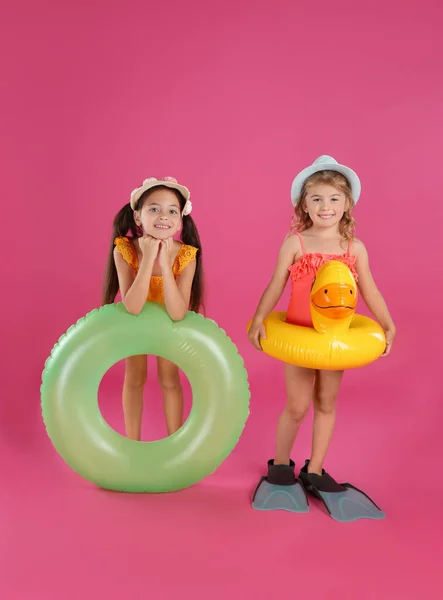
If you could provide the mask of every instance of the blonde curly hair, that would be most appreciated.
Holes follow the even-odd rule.
[[[345,211],[339,225],[339,230],[340,234],[345,241],[349,241],[355,237],[355,222],[351,214],[353,208],[355,203],[352,197],[352,191],[349,183],[345,176],[335,171],[327,170],[315,173],[305,180],[300,196],[297,200],[294,211],[295,223],[293,228],[299,231],[303,231],[310,228],[313,223],[309,215],[305,210],[303,205],[306,197],[309,186],[315,184],[326,184],[334,187],[341,192],[345,194],[346,200]]]

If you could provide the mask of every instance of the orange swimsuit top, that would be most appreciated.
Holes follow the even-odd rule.
[[[137,254],[131,240],[127,237],[117,237],[114,241],[117,250],[122,256],[126,263],[134,269],[136,275],[139,268],[139,263]],[[172,269],[175,279],[180,275],[190,262],[196,259],[198,249],[189,245],[182,244],[172,265]],[[151,276],[149,291],[147,301],[160,303],[164,304],[163,280],[163,276]]]
[[[356,256],[351,255],[352,242],[349,241],[347,250],[345,254],[334,254],[306,253],[305,247],[302,236],[296,230],[295,234],[299,237],[303,253],[300,259],[293,264],[289,268],[292,285],[291,295],[286,317],[286,322],[296,325],[307,327],[313,327],[310,309],[310,293],[315,276],[320,267],[326,262],[332,260],[336,260],[345,264],[351,271],[357,282],[358,276],[356,270]]]

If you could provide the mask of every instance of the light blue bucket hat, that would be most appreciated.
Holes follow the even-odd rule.
[[[350,185],[354,202],[356,204],[360,196],[361,190],[361,183],[359,178],[353,170],[346,166],[339,164],[333,157],[326,155],[322,155],[314,161],[312,165],[302,170],[295,178],[292,184],[291,191],[291,199],[294,206],[296,205],[301,193],[305,181],[313,174],[322,171],[329,170],[338,172],[345,176]]]

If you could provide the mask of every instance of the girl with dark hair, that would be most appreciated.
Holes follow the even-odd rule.
[[[198,312],[202,302],[203,288],[202,259],[202,248],[197,228],[190,214],[192,209],[189,190],[171,177],[159,179],[150,177],[131,193],[130,202],[123,207],[115,217],[103,291],[103,304],[113,303],[119,290],[126,309],[135,316],[141,312],[146,301],[163,303],[171,319],[175,321],[183,320],[189,309]],[[131,439],[140,440],[143,403],[143,392],[147,377],[147,356],[127,357],[123,394],[123,406],[126,434]],[[157,369],[159,381],[162,391],[168,436],[181,428],[183,417],[183,394],[177,365],[163,358],[157,357]],[[173,237],[181,231],[181,242]]]

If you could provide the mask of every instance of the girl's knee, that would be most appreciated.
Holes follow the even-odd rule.
[[[307,414],[309,410],[310,403],[310,399],[306,399],[294,398],[289,397],[286,407],[286,411],[291,420],[298,422],[303,421]]]
[[[125,379],[125,383],[126,387],[137,390],[144,389],[147,379],[146,375],[142,374],[137,374],[131,373],[130,375],[126,373]]]
[[[172,391],[179,389],[181,385],[180,380],[178,369],[176,371],[172,370],[168,370],[167,372],[162,372],[162,370],[159,370],[158,377],[159,384],[163,392]]]
[[[292,365],[285,365],[285,374],[287,394],[286,414],[295,422],[300,423],[306,416],[309,410],[311,404],[312,398],[313,385],[315,376],[315,370],[307,369]]]
[[[147,379],[147,371],[146,367],[129,363],[126,365],[125,378],[125,385],[133,389],[143,389],[146,383]]]
[[[334,413],[336,409],[336,395],[328,393],[316,393],[314,397],[314,407],[315,411],[320,413],[329,415]]]
[[[167,360],[163,359],[159,357],[157,363],[157,371],[158,381],[160,386],[163,393],[170,391],[174,391],[180,389],[181,387],[179,372],[177,365]]]

